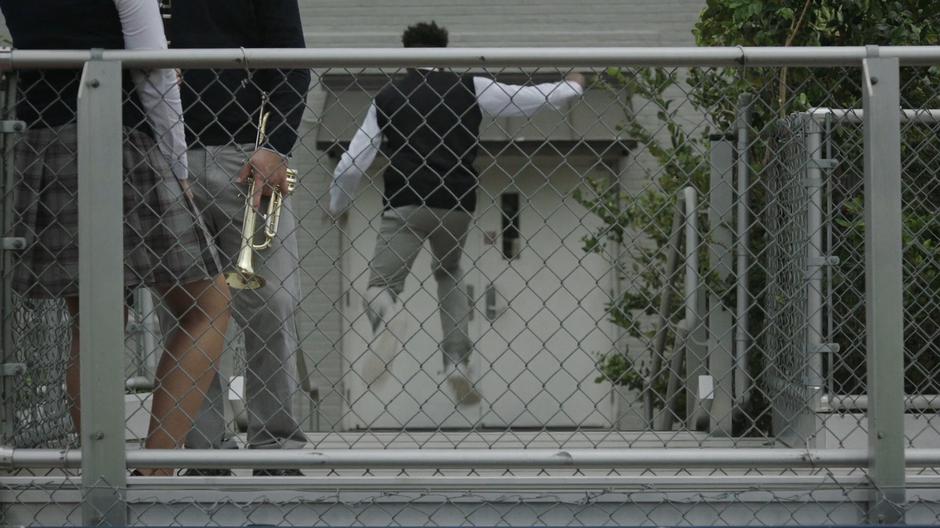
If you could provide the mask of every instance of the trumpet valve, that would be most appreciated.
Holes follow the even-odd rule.
[[[298,181],[297,172],[296,170],[288,168],[286,172],[287,172],[286,183],[287,189],[287,193],[290,194],[294,192]]]

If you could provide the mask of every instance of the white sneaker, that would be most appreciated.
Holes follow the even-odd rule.
[[[372,326],[373,338],[369,346],[364,362],[361,375],[366,384],[370,385],[387,375],[395,358],[398,354],[407,329],[407,323],[401,316],[400,306],[385,289],[370,289],[367,294],[371,300],[368,304],[366,309]]]
[[[475,383],[477,379],[476,370],[471,364],[464,363],[446,367],[445,374],[445,379],[450,386],[454,393],[457,404],[467,406],[479,404],[481,397],[476,388]]]
[[[370,385],[385,377],[390,372],[391,364],[397,354],[399,344],[389,324],[383,323],[381,327],[371,342],[365,356],[361,375],[365,384]]]

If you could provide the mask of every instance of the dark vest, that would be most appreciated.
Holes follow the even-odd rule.
[[[461,76],[445,71],[409,70],[405,77],[386,86],[375,98],[378,123],[385,139],[384,149],[390,163],[384,174],[385,186],[384,204],[386,208],[410,205],[425,205],[429,207],[451,209],[460,208],[472,213],[476,204],[476,188],[478,176],[473,165],[477,155],[479,134],[482,114],[477,102],[473,80],[471,76]]]
[[[185,82],[180,88],[185,117],[188,144],[223,145],[231,143],[253,144],[256,137],[255,116],[262,98],[257,81],[269,72],[265,70],[256,71],[249,82],[245,68],[223,70],[188,69],[184,72]],[[172,3],[171,16],[167,24],[167,34],[172,48],[248,48],[265,47],[261,28],[257,22],[257,12],[253,0],[176,0]]]
[[[11,34],[14,47],[20,49],[89,49],[93,48],[124,49],[123,35],[118,12],[112,0],[0,0],[0,6]],[[18,81],[19,92],[16,117],[27,122],[29,128],[47,128],[72,123],[75,119],[80,72],[75,70],[46,70],[41,71],[21,71]],[[124,126],[144,129],[150,133],[129,75],[124,73]]]
[[[181,90],[188,139],[191,145],[224,145],[232,143],[253,144],[255,140],[257,116],[264,90],[270,97],[270,118],[267,124],[267,145],[284,154],[292,150],[297,139],[296,132],[305,108],[304,103],[310,84],[310,69],[256,69],[248,76],[244,68],[230,69],[186,69],[183,74],[185,80]],[[177,48],[305,48],[303,29],[297,0],[173,0],[169,25],[170,46]]]

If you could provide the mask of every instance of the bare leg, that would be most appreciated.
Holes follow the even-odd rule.
[[[150,427],[146,444],[147,449],[168,449],[181,448],[203,403],[205,393],[214,375],[223,349],[224,339],[229,319],[229,291],[223,279],[219,277],[214,281],[201,281],[172,288],[163,293],[165,303],[178,323],[178,330],[167,340],[166,351],[162,356],[156,372],[156,386],[153,396]],[[172,475],[172,469],[143,470],[141,474]]]

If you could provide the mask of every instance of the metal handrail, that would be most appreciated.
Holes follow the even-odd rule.
[[[840,122],[860,124],[864,119],[864,110],[859,108],[853,109],[816,107],[808,110],[807,114],[817,121],[821,122],[828,119],[834,122]],[[940,122],[940,109],[901,109],[901,123],[909,123],[932,124]]]
[[[851,394],[847,395],[826,395],[822,396],[820,404],[820,412],[860,412],[868,410],[869,402],[869,398],[868,394]],[[909,394],[904,397],[904,407],[906,411],[920,411],[920,412],[940,410],[940,394]]]
[[[519,48],[362,48],[242,49],[103,50],[0,50],[0,70],[50,68],[77,68],[93,58],[120,61],[127,67],[139,68],[172,67],[195,68],[298,68],[439,66],[484,67],[525,66],[580,67],[620,65],[645,66],[691,66],[714,67],[768,66],[860,66],[863,59],[874,56],[896,58],[905,66],[923,66],[940,64],[940,46],[834,46],[828,47],[663,47]]]
[[[751,469],[773,467],[802,468],[845,468],[868,467],[869,449],[711,448],[617,448],[608,449],[398,449],[251,450],[145,449],[127,451],[126,467],[145,468],[174,467],[229,468],[413,468],[640,468],[744,468]],[[82,453],[78,450],[0,448],[0,467],[8,469],[27,468],[77,468],[81,466]],[[940,467],[940,449],[907,449],[905,460],[906,467]]]

